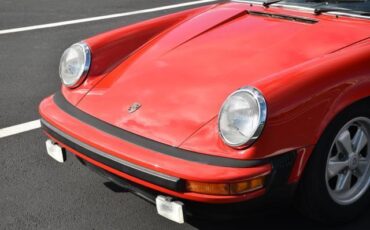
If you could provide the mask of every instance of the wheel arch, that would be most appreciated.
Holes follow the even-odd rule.
[[[348,98],[339,97],[333,105],[331,110],[328,114],[323,120],[317,134],[316,140],[314,145],[303,149],[300,149],[297,154],[298,154],[297,161],[299,161],[299,167],[296,166],[291,175],[289,183],[298,182],[305,173],[309,162],[311,159],[317,145],[320,139],[324,134],[325,130],[327,130],[329,126],[333,123],[338,116],[354,107],[365,105],[363,106],[370,105],[370,94],[365,96],[357,98],[357,100],[349,102]],[[293,172],[299,170],[301,172]],[[345,104],[345,101],[348,101],[348,103]],[[343,94],[349,96],[349,94]],[[370,106],[368,107],[370,111]]]
[[[325,131],[332,122],[341,114],[352,107],[357,106],[361,104],[370,104],[370,81],[367,84],[356,87],[352,87],[350,90],[347,90],[337,97],[337,98],[332,104],[328,112],[322,121],[318,128],[315,139],[315,146]]]

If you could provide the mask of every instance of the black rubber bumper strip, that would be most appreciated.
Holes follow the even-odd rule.
[[[92,159],[119,171],[154,184],[168,189],[181,192],[184,191],[184,181],[179,178],[160,173],[137,165],[113,156],[97,149],[93,147],[81,142],[74,138],[64,133],[47,122],[41,118],[42,129],[45,131],[59,142],[84,155]]]
[[[256,160],[243,160],[221,157],[209,155],[182,149],[158,142],[135,134],[112,125],[95,117],[94,117],[79,109],[67,101],[60,91],[53,96],[55,104],[63,111],[77,119],[99,130],[141,147],[160,153],[185,160],[196,162],[203,164],[226,167],[243,168],[253,167],[269,163],[268,159]]]

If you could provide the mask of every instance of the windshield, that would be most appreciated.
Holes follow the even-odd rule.
[[[295,5],[298,6],[314,8],[325,7],[343,8],[351,11],[355,14],[358,12],[365,12],[370,13],[370,0],[325,0],[327,1],[321,0],[282,0],[284,1],[279,1],[277,4]],[[262,2],[266,2],[266,0],[253,0],[251,1]]]

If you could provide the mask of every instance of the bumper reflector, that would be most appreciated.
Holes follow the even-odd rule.
[[[243,181],[231,183],[210,183],[191,181],[186,181],[186,191],[190,192],[213,195],[236,195],[254,191],[260,189],[264,187],[265,180],[265,176],[261,176]]]

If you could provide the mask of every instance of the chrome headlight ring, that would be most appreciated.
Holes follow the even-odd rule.
[[[223,104],[219,113],[218,124],[219,133],[224,143],[231,147],[240,149],[247,147],[254,143],[260,136],[264,127],[267,117],[267,104],[262,94],[258,89],[251,87],[244,87],[230,94]]]
[[[59,68],[59,75],[64,85],[70,88],[74,88],[80,85],[85,79],[88,73],[90,67],[91,61],[91,52],[89,46],[84,42],[80,42],[75,44],[74,44],[65,50],[61,57]]]

